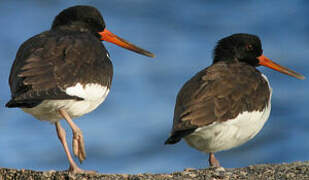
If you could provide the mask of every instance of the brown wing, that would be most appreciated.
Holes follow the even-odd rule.
[[[220,122],[235,118],[240,113],[246,111],[263,110],[268,102],[270,94],[268,85],[265,79],[262,77],[260,72],[253,67],[242,63],[231,63],[219,62],[205,69],[198,73],[184,85],[178,94],[175,107],[172,134],[168,141],[165,143],[176,143],[183,137],[191,133],[198,127],[208,125],[216,121]]]
[[[106,55],[107,51],[98,39],[91,35],[86,33],[73,33],[69,34],[60,32],[44,32],[26,41],[19,49],[10,74],[9,82],[12,94],[12,99],[6,106],[11,107],[32,106],[40,102],[44,99],[80,99],[82,98],[67,95],[64,90],[70,86],[74,85],[78,82],[83,82],[98,83],[110,87],[112,76],[112,64]]]

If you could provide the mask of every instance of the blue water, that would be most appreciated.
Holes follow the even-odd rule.
[[[174,104],[177,93],[183,84],[198,71],[211,64],[212,50],[218,40],[233,33],[245,32],[259,35],[263,43],[264,55],[309,77],[309,37],[309,4],[306,0],[256,1],[213,1],[197,0],[193,1],[139,0],[124,0],[102,1],[98,0],[60,1],[49,0],[43,1],[32,0],[24,1],[12,1],[0,2],[0,61],[0,103],[2,107],[0,111],[0,167],[33,169],[38,170],[65,170],[68,166],[64,152],[56,134],[55,127],[49,123],[39,121],[18,109],[8,109],[3,106],[11,98],[7,81],[10,68],[18,48],[22,42],[34,35],[50,28],[53,17],[64,8],[79,4],[86,4],[95,6],[102,12],[109,30],[130,41],[155,53],[157,58],[152,59],[141,56],[104,42],[111,55],[114,66],[114,77],[111,92],[105,102],[93,112],[75,120],[84,133],[86,145],[87,158],[81,166],[82,168],[96,170],[102,173],[134,173],[149,172],[153,173],[179,171],[185,168],[206,168],[208,156],[188,147],[184,142],[171,146],[164,146],[163,142],[168,136],[172,123]],[[309,160],[309,115],[308,111],[309,101],[309,87],[308,80],[301,81],[262,67],[260,70],[267,75],[273,88],[272,110],[270,118],[261,132],[247,144],[231,150],[217,153],[217,157],[224,167],[241,167],[258,163],[276,163]],[[67,131],[68,140],[71,141],[71,132],[68,126],[62,122]]]

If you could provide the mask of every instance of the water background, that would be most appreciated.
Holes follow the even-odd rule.
[[[104,43],[110,53],[114,68],[114,77],[111,91],[105,102],[93,112],[75,120],[83,132],[86,144],[87,158],[81,166],[85,169],[97,170],[102,173],[165,173],[182,170],[186,168],[203,168],[208,166],[208,156],[188,147],[184,141],[170,147],[163,145],[172,125],[173,112],[176,95],[183,84],[198,71],[211,64],[213,47],[219,39],[234,33],[242,32],[256,34],[261,38],[265,55],[279,63],[298,71],[309,77],[309,65],[308,61],[309,51],[309,2],[304,0],[258,1],[212,1],[200,0],[190,1],[180,0],[176,1],[156,0],[119,0],[107,1],[93,0],[63,1],[47,0],[43,1],[35,0],[24,1],[13,0],[0,2],[0,87],[0,167],[41,170],[63,170],[68,168],[68,163],[61,145],[56,134],[55,127],[49,123],[39,121],[18,109],[8,109],[3,106],[10,98],[9,86],[7,82],[11,65],[19,46],[30,37],[50,28],[54,16],[64,9],[73,5],[84,4],[93,5],[100,10],[110,31],[156,54],[156,58],[152,59],[127,51],[112,44]],[[277,163],[309,160],[309,115],[308,111],[309,101],[308,80],[301,81],[262,67],[258,69],[267,75],[273,88],[272,110],[270,118],[261,132],[253,140],[235,149],[215,154],[224,167],[242,167],[259,163]],[[71,129],[62,121],[67,133],[68,140],[71,141]]]

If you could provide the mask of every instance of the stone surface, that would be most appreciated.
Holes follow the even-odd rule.
[[[205,180],[237,180],[241,179],[256,180],[270,180],[274,179],[285,180],[309,180],[309,161],[305,162],[296,162],[288,164],[287,163],[279,164],[270,164],[252,165],[248,167],[240,168],[236,168],[214,169],[216,168],[198,169],[188,168],[181,172],[174,172],[170,174],[154,174],[146,173],[133,175],[125,174],[97,174],[93,175],[81,174],[72,175],[65,171],[56,171],[52,170],[43,172],[23,169],[19,170],[14,169],[0,168],[0,180],[11,180],[15,179],[32,180],[84,180],[93,179],[116,180],[166,180],[170,179],[181,180],[200,179]]]

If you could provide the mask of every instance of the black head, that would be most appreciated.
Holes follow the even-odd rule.
[[[240,34],[234,34],[230,36],[224,38],[219,41],[214,51],[214,59],[213,63],[215,63],[219,61],[234,61],[245,62],[249,64],[254,66],[258,66],[260,61],[256,58],[260,56],[261,56],[263,52],[261,42],[259,38],[257,36],[248,34],[238,33]]]
[[[154,57],[154,54],[139,47],[134,45],[131,43],[117,36],[109,31],[105,27],[105,23],[102,16],[99,11],[95,8],[91,6],[73,6],[65,9],[56,16],[53,22],[52,26],[52,30],[63,27],[63,29],[76,31],[77,30],[85,32],[85,31],[90,32],[94,35],[99,39],[103,41],[107,41],[115,44],[119,46],[135,52],[144,55],[151,57]]]
[[[61,26],[68,25],[73,25],[75,24],[88,29],[93,32],[100,32],[104,30],[105,28],[105,23],[99,11],[95,8],[91,6],[75,6],[65,9],[56,16],[54,20],[52,25],[52,29],[54,29]]]
[[[262,45],[260,40],[257,36],[243,33],[235,34],[224,38],[219,41],[214,51],[214,57],[213,64],[221,61],[232,62],[244,62],[255,67],[260,65],[265,66],[280,72],[294,77],[300,79],[304,79],[304,76],[294,71],[284,67],[270,60],[270,59],[263,55]]]

